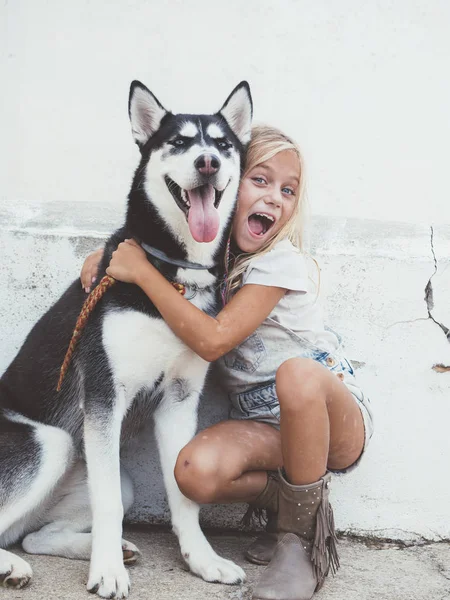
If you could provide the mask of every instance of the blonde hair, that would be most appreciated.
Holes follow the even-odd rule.
[[[305,189],[304,162],[298,145],[290,138],[275,127],[264,125],[257,125],[252,128],[252,135],[247,152],[243,178],[258,165],[270,159],[280,152],[287,150],[294,152],[299,159],[300,181],[296,191],[294,211],[288,220],[279,231],[254,253],[243,253],[234,258],[234,261],[228,274],[225,292],[225,297],[227,301],[241,285],[243,275],[247,268],[250,261],[256,256],[260,256],[268,252],[281,240],[287,238],[301,251],[303,250],[303,235],[305,200]],[[226,268],[230,267],[228,256]]]

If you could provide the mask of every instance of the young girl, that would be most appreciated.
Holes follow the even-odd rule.
[[[231,419],[208,428],[196,436],[179,454],[175,474],[180,490],[189,498],[199,503],[249,502],[253,511],[266,510],[268,517],[266,532],[247,550],[246,558],[259,564],[268,564],[252,595],[254,600],[308,600],[321,585],[330,568],[334,571],[338,566],[332,510],[329,501],[330,471],[343,472],[357,465],[372,434],[372,417],[367,400],[355,381],[351,365],[342,354],[338,336],[324,326],[315,291],[309,277],[305,255],[301,251],[301,221],[304,181],[302,160],[297,144],[273,127],[260,126],[253,129],[233,223],[226,296],[229,301],[216,318],[207,315],[182,297],[148,261],[143,250],[132,240],[121,243],[112,258],[107,273],[117,279],[138,285],[150,297],[173,332],[205,360],[217,362],[232,405]],[[100,250],[87,259],[82,272],[82,284],[88,289],[102,254]]]

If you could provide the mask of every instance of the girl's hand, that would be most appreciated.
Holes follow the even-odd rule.
[[[111,261],[106,271],[107,274],[120,281],[139,285],[141,275],[145,270],[149,268],[150,264],[143,249],[132,239],[128,239],[119,244],[118,248],[113,252]]]
[[[92,253],[86,258],[82,267],[80,276],[81,284],[84,289],[86,293],[90,293],[91,289],[91,285],[95,282],[98,274],[98,268],[101,261],[104,253],[104,249],[100,248]]]

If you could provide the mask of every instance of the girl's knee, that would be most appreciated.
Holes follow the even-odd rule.
[[[288,410],[297,411],[304,410],[305,406],[313,402],[317,403],[323,395],[323,376],[321,365],[312,359],[306,358],[292,358],[284,362],[278,369],[276,375],[276,386],[277,394],[281,407],[284,411]]]
[[[277,384],[284,382],[291,382],[296,379],[302,379],[313,374],[317,371],[317,363],[314,359],[308,358],[295,357],[287,360],[281,364],[276,373],[276,380]]]
[[[218,462],[213,451],[207,450],[200,448],[190,448],[187,446],[181,450],[176,463],[174,474],[180,491],[189,499],[200,504],[208,504],[214,502],[219,489]]]

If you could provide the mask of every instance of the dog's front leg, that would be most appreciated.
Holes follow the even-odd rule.
[[[87,590],[104,598],[126,598],[129,593],[130,583],[128,574],[123,564],[122,546],[121,542],[122,534],[123,506],[121,496],[120,469],[120,436],[123,417],[126,409],[125,393],[122,388],[111,402],[105,401],[89,400],[85,407],[84,438],[87,468],[93,520],[92,525],[92,550],[89,576]]]
[[[173,529],[178,537],[182,555],[192,572],[209,582],[219,582],[229,584],[237,584],[245,581],[245,573],[238,565],[217,555],[205,537],[199,525],[199,506],[187,498],[180,492],[174,476],[174,469],[179,452],[195,435],[197,421],[198,393],[194,392],[183,399],[166,397],[155,413],[155,431],[160,455],[163,474],[171,515]]]

